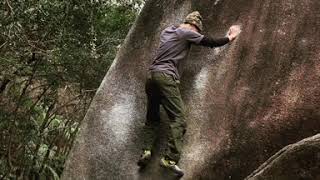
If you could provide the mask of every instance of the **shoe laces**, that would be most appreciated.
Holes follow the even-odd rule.
[[[151,155],[151,151],[149,150],[144,150],[142,155],[140,156],[142,157],[146,157]]]
[[[176,162],[172,160],[167,160],[167,162],[171,165],[176,165]]]
[[[144,154],[149,155],[147,154],[151,154],[151,151],[149,150],[144,150]]]

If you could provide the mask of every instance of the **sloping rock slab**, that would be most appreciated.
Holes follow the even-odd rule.
[[[307,180],[320,180],[320,134],[314,136],[307,138],[297,143],[286,146],[270,158],[244,180]]]

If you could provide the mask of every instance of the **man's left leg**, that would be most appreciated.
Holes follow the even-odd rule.
[[[144,136],[143,151],[138,162],[137,161],[138,166],[143,167],[141,168],[145,167],[150,160],[151,158],[154,141],[156,136],[155,132],[160,121],[160,100],[158,88],[152,78],[148,78],[145,85],[145,89],[147,96],[147,111],[145,125],[143,129],[144,131]]]

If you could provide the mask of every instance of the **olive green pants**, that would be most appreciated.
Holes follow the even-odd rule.
[[[154,72],[151,74],[151,78],[148,78],[145,88],[147,96],[148,103],[147,104],[147,115],[145,125],[145,136],[144,138],[146,147],[144,148],[147,149],[152,150],[152,146],[153,146],[156,135],[155,131],[156,131],[159,125],[160,119],[160,105],[162,105],[166,112],[169,118],[169,122],[165,122],[169,124],[169,134],[167,135],[168,139],[166,150],[164,156],[169,159],[173,160],[177,163],[179,161],[182,147],[183,143],[183,137],[185,133],[186,129],[185,116],[185,110],[178,85],[178,81],[174,80],[172,76],[166,74],[161,72]]]

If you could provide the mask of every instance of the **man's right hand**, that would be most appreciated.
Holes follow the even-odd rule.
[[[232,41],[240,34],[241,30],[240,26],[238,25],[234,25],[230,27],[228,33],[227,32],[227,37],[228,37],[230,41]]]

